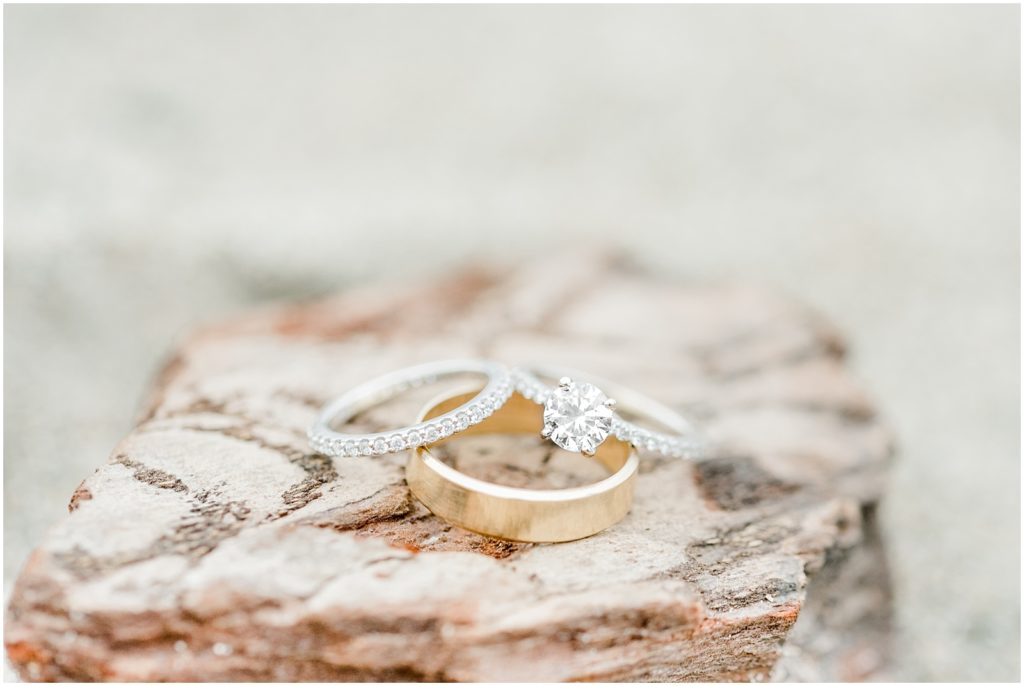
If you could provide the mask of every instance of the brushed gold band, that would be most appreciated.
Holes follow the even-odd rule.
[[[448,466],[422,446],[411,451],[406,470],[406,478],[411,491],[431,512],[456,525],[486,535],[509,540],[527,542],[559,542],[580,539],[599,532],[621,520],[630,510],[639,461],[631,445],[610,436],[598,449],[594,457],[612,474],[603,480],[586,486],[552,490],[537,490],[503,486],[473,478]],[[519,394],[513,394],[505,404],[486,420],[461,432],[458,436],[477,434],[541,434],[542,415],[537,406]],[[424,421],[444,413],[465,402],[474,393],[460,393],[426,407],[418,421]]]

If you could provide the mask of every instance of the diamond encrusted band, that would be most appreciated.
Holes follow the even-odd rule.
[[[356,387],[325,406],[308,432],[310,444],[318,453],[335,457],[358,457],[398,452],[435,442],[483,421],[506,402],[514,390],[509,369],[501,364],[484,360],[467,359],[436,362],[409,367],[379,377]],[[440,416],[403,428],[382,432],[362,434],[347,434],[330,429],[331,424],[342,424],[361,412],[409,390],[446,378],[477,373],[488,378],[484,388],[462,405]]]
[[[668,433],[647,429],[622,418],[616,412],[610,419],[610,434],[643,450],[667,456],[688,459],[700,458],[705,452],[704,441],[699,438],[696,429],[689,421],[673,410],[641,394],[588,374],[567,369],[534,366],[530,368],[519,367],[512,370],[513,382],[518,393],[538,404],[550,407],[552,399],[558,402],[558,395],[567,389],[560,387],[552,387],[540,380],[538,375],[552,378],[569,377],[585,383],[574,386],[591,386],[590,381],[615,398],[619,409],[655,421],[674,432]]]

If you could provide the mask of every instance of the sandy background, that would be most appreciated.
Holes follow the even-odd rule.
[[[7,6],[5,15],[5,198],[4,563],[5,593],[36,539],[64,514],[68,496],[125,432],[146,382],[177,337],[196,323],[258,303],[315,295],[374,279],[412,279],[468,260],[517,258],[586,244],[619,245],[649,269],[683,278],[743,277],[787,290],[833,316],[853,340],[853,363],[900,432],[902,452],[883,513],[898,594],[899,678],[930,680],[1017,680],[1020,676],[1020,270],[1019,9],[1013,6],[859,7],[131,7]]]

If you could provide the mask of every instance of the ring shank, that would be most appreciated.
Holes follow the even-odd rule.
[[[326,405],[308,431],[311,446],[323,455],[350,457],[383,454],[430,443],[476,424],[503,404],[512,391],[511,376],[503,365],[485,360],[465,359],[442,361],[413,366],[380,376],[356,387]],[[486,383],[480,391],[467,399],[465,403],[430,421],[380,432],[351,434],[334,430],[331,425],[343,424],[359,413],[411,389],[444,379],[463,376],[468,373],[486,377]]]
[[[599,448],[595,457],[612,475],[596,483],[568,489],[540,490],[507,487],[476,479],[445,465],[424,446],[411,451],[406,473],[408,484],[413,493],[433,513],[461,527],[490,536],[514,541],[537,542],[557,542],[574,540],[595,534],[621,520],[630,510],[639,461],[631,446],[610,436]],[[542,425],[542,417],[534,403],[515,393],[503,407],[486,420],[459,434],[538,434]],[[473,394],[459,394],[436,403],[423,413],[422,420],[443,414]]]

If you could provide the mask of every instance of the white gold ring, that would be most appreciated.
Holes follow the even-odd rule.
[[[544,407],[544,424],[542,435],[566,450],[591,454],[609,434],[643,450],[671,457],[693,459],[704,455],[704,442],[691,422],[670,408],[642,394],[585,373],[559,368],[532,366],[512,370],[513,382],[518,393]],[[651,420],[667,429],[672,433],[647,429],[617,415],[616,409]],[[541,381],[540,376],[560,379],[554,388]]]
[[[485,360],[467,359],[427,363],[406,368],[378,377],[354,388],[325,406],[308,432],[310,444],[318,453],[334,457],[353,457],[388,454],[430,444],[481,422],[506,402],[514,389],[509,369],[501,364]],[[485,375],[487,381],[482,390],[465,403],[440,416],[408,426],[383,432],[356,434],[343,433],[330,428],[331,424],[340,426],[362,412],[409,390],[450,377],[461,376],[467,374]]]

